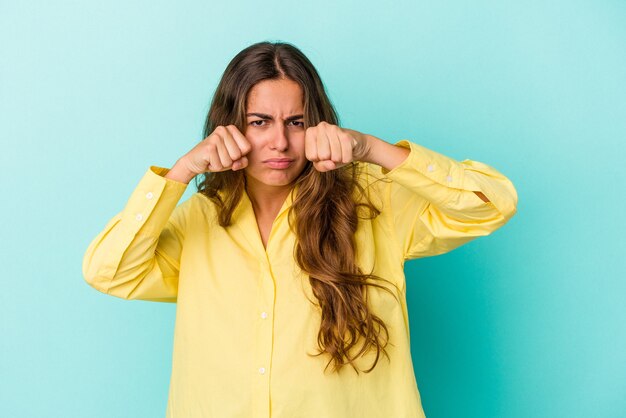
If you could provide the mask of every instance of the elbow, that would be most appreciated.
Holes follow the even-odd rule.
[[[87,274],[83,272],[84,280],[89,286],[103,294],[113,296],[121,299],[128,300],[134,299],[132,290],[128,290],[126,286],[115,286],[114,283],[115,279],[101,274]]]
[[[82,271],[84,280],[89,286],[104,294],[125,300],[146,300],[164,302],[176,302],[177,290],[176,283],[171,283],[165,280],[156,280],[150,277],[150,269],[141,269],[140,271],[126,272],[122,274],[117,270],[101,266],[94,263],[89,263],[87,258],[83,265]]]
[[[97,263],[92,260],[89,253],[87,253],[84,258],[82,266],[82,273],[84,281],[92,288],[104,294],[125,298],[112,290],[115,277],[115,272],[103,267],[101,263]]]
[[[512,183],[509,182],[509,186],[508,191],[502,198],[497,207],[503,219],[502,226],[506,223],[517,213],[518,199],[518,195],[516,190]]]
[[[96,270],[90,261],[90,258],[88,254],[85,254],[82,265],[82,275],[84,280],[88,285],[92,287],[96,287],[98,282],[98,276]]]
[[[508,222],[517,212],[517,206],[515,202],[509,209],[507,212],[503,213],[504,221],[505,219],[504,223]]]
[[[104,294],[114,296],[126,300],[131,299],[133,286],[134,282],[142,278],[126,274],[120,274],[118,267],[118,263],[103,260],[97,252],[93,252],[90,247],[84,255],[82,267],[82,273],[84,281],[91,287]]]
[[[518,199],[518,194],[516,189],[514,185],[511,181],[507,179],[507,192],[505,201],[507,202],[506,208],[506,213],[504,214],[507,220],[513,217],[517,211]]]
[[[474,192],[475,196],[472,196],[472,203],[467,205],[474,213],[472,217],[478,219],[482,224],[491,223],[495,226],[502,226],[512,218],[517,212],[518,194],[515,186],[511,180],[502,174],[491,169],[487,176],[481,175],[474,171],[468,171],[466,174],[466,179]]]
[[[486,227],[490,232],[504,225],[517,213],[518,197],[517,191],[512,183],[507,180],[498,192],[491,192],[488,200],[481,205],[481,210],[475,211],[482,216],[477,216],[479,223],[479,227]]]
[[[104,294],[109,294],[108,289],[111,279],[104,276],[98,273],[98,269],[94,266],[86,261],[83,264],[82,272],[84,281],[91,287],[95,289]]]
[[[85,282],[91,287],[105,294],[108,294],[108,288],[111,281],[110,277],[104,277],[102,263],[98,261],[98,253],[96,249],[97,240],[93,240],[83,255],[82,266],[82,275]]]

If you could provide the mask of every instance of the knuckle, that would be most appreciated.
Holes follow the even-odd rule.
[[[230,153],[230,157],[233,161],[238,160],[242,157],[242,153],[241,150],[237,149]]]
[[[207,143],[212,145],[221,140],[221,137],[219,133],[216,132],[214,133],[208,137],[206,141]]]
[[[309,150],[305,150],[305,157],[310,161],[315,161],[317,160],[316,156],[313,152]]]
[[[246,142],[241,148],[241,151],[245,154],[246,154],[250,152],[252,148],[250,143]]]

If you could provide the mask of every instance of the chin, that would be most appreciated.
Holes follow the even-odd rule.
[[[266,179],[262,182],[264,183],[271,186],[286,186],[294,183],[297,177],[298,176],[291,176],[293,177],[277,178]]]
[[[299,170],[292,166],[292,169],[286,170],[246,170],[246,176],[254,181],[268,186],[283,187],[294,184],[304,169],[304,166]]]
[[[266,173],[266,175],[252,175],[249,173],[245,173],[248,180],[258,184],[262,184],[266,186],[283,187],[287,186],[295,182],[298,176],[296,175],[289,175],[286,173]]]

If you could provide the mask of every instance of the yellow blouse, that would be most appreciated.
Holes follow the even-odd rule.
[[[177,303],[172,367],[167,410],[167,418],[217,417],[276,418],[416,418],[424,415],[412,365],[403,267],[405,260],[445,253],[479,236],[486,236],[506,223],[516,213],[517,193],[512,183],[493,167],[471,160],[458,161],[404,139],[395,145],[411,149],[407,159],[391,171],[365,162],[362,180],[369,185],[370,198],[383,212],[373,220],[360,220],[356,235],[358,262],[362,269],[398,284],[400,304],[386,291],[367,286],[370,307],[388,326],[390,344],[386,347],[391,361],[382,356],[372,372],[358,374],[348,365],[338,373],[323,372],[329,357],[307,355],[316,353],[320,314],[307,277],[298,267],[293,257],[294,235],[289,228],[287,214],[293,199],[294,190],[287,198],[273,224],[266,250],[262,244],[251,202],[245,193],[232,217],[233,225],[225,229],[218,225],[216,209],[209,199],[198,193],[176,206],[188,185],[163,177],[169,169],[151,166],[134,191],[122,212],[114,216],[90,244],[83,259],[83,274],[88,283],[101,292],[123,298]],[[369,369],[376,353],[370,352],[356,362],[360,370]],[[480,191],[491,201],[485,202],[473,192]]]

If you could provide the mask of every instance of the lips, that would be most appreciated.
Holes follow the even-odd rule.
[[[263,164],[264,163],[271,168],[278,169],[283,169],[287,168],[292,164],[294,160],[293,159],[285,158],[271,158],[273,159],[268,159],[263,161]]]

